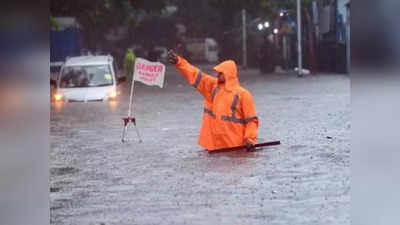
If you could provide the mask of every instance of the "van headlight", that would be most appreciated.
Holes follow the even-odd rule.
[[[59,93],[57,93],[54,95],[54,99],[57,101],[59,101],[63,100],[63,95]]]
[[[113,90],[108,93],[108,98],[110,99],[114,99],[118,96],[118,92],[115,90]]]

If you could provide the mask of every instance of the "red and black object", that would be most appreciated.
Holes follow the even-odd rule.
[[[140,136],[139,132],[136,125],[136,119],[133,117],[126,117],[122,118],[122,119],[124,123],[124,127],[123,130],[122,137],[121,141],[124,142],[125,142],[125,137],[127,130],[128,126],[130,122],[133,123],[134,126],[139,140],[139,144],[140,142],[141,144],[142,140]]]
[[[136,124],[136,119],[133,117],[125,117],[127,118],[122,118],[122,119],[124,122],[124,126],[127,126],[129,122],[132,122],[135,126]]]
[[[231,147],[218,149],[212,150],[208,150],[208,153],[215,153],[228,152],[242,149],[246,149],[247,147],[246,145],[242,145],[242,146]],[[256,144],[253,146],[253,150],[249,150],[251,151],[255,151],[257,148],[269,146],[273,146],[280,145],[280,141],[273,141],[271,142],[267,142]]]

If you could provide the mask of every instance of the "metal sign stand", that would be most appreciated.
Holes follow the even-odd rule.
[[[122,138],[121,141],[124,142],[125,142],[125,134],[127,133],[129,122],[133,123],[134,126],[139,140],[139,144],[143,142],[141,138],[138,130],[136,124],[136,120],[134,116],[132,118],[132,107],[134,99],[134,88],[135,78],[133,74],[132,78],[132,82],[130,96],[129,107],[128,112],[128,116],[122,119],[124,122],[124,126],[122,134]]]

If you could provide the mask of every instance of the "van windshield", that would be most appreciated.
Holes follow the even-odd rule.
[[[113,80],[112,76],[111,71],[108,65],[92,65],[90,66],[70,66],[64,67],[60,79],[60,88],[75,88],[90,87],[109,86],[113,84]]]

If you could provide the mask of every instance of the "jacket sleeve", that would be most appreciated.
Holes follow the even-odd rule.
[[[183,58],[179,56],[177,65],[176,66],[182,75],[187,79],[188,83],[198,90],[200,94],[202,94],[204,98],[208,101],[212,101],[212,92],[213,88],[217,85],[217,80],[216,78],[204,73],[196,67],[192,65]]]
[[[244,91],[242,97],[242,107],[244,119],[246,123],[245,129],[244,142],[249,141],[254,144],[256,144],[257,137],[258,133],[258,129],[259,121],[257,116],[255,107],[253,99],[251,94],[247,91]]]

